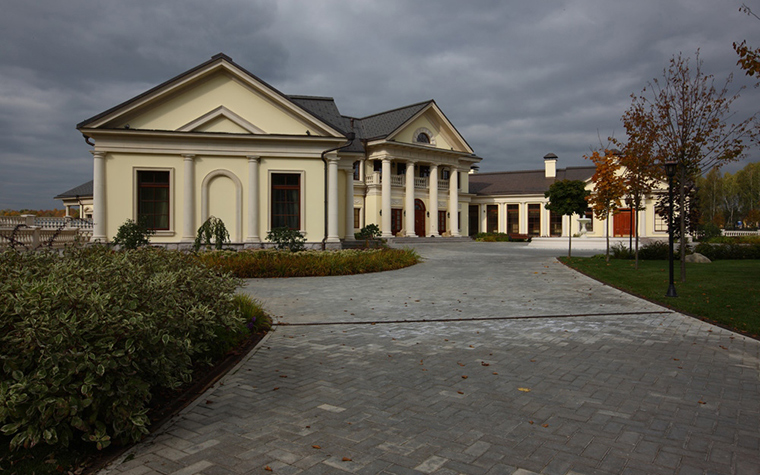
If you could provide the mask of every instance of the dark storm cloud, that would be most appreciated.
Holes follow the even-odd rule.
[[[560,155],[560,166],[584,164],[581,156],[609,135],[624,136],[619,118],[630,103],[629,94],[640,92],[652,78],[660,75],[669,58],[680,51],[689,57],[699,48],[707,71],[721,79],[734,70],[740,83],[748,83],[736,69],[731,42],[745,40],[760,46],[760,22],[738,11],[742,2],[709,0],[623,1],[581,0],[517,2],[432,0],[426,1],[361,0],[343,1],[111,1],[41,1],[7,2],[0,22],[0,208],[61,206],[51,196],[91,179],[92,159],[74,125],[222,52],[284,93],[333,96],[344,114],[362,116],[433,98],[483,159],[482,171],[541,167],[541,157],[550,150]],[[749,87],[736,107],[741,114],[755,112],[759,91]]]

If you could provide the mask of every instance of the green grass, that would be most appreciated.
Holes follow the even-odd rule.
[[[687,282],[680,283],[679,262],[675,263],[675,282],[678,298],[665,297],[668,286],[668,261],[640,261],[638,270],[634,269],[634,261],[613,259],[607,264],[603,258],[560,258],[565,264],[589,276],[614,287],[683,312],[718,324],[755,337],[760,334],[760,260],[728,260],[714,261],[709,264],[697,264],[687,263],[686,270]]]

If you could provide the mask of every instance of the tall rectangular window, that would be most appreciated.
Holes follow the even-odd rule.
[[[498,205],[487,205],[487,232],[492,233],[498,233]]]
[[[668,233],[668,226],[667,207],[661,207],[657,206],[655,210],[654,217],[654,232]]]
[[[277,173],[272,174],[271,203],[271,228],[286,227],[290,229],[300,230],[301,214],[300,215],[301,187],[301,174]]]
[[[541,222],[540,213],[541,204],[528,204],[528,234],[531,236],[540,236],[540,220]]]
[[[507,204],[507,233],[512,234],[519,234],[519,204]]]
[[[439,209],[438,214],[438,231],[439,235],[447,231],[446,226],[446,213],[448,212]]]
[[[391,232],[394,236],[401,231],[403,224],[403,209],[391,209]]]
[[[361,209],[359,208],[354,208],[353,219],[354,217],[354,222],[353,226],[356,230],[361,228],[360,215]]]
[[[589,223],[586,224],[586,230],[589,232],[593,232],[593,209],[591,208],[587,208],[584,214],[584,217],[590,219]]]
[[[355,161],[353,164],[353,180],[358,181],[360,180],[360,167],[362,162],[360,161]]]
[[[137,216],[138,222],[143,223],[150,229],[157,230],[170,230],[170,171],[137,170]]]
[[[550,236],[554,237],[558,237],[562,235],[562,215],[558,214],[554,212],[550,211]]]

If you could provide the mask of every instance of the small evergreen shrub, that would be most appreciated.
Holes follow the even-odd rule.
[[[279,227],[268,231],[266,239],[276,244],[275,245],[276,250],[288,250],[292,252],[297,252],[305,250],[304,244],[306,240],[300,231],[284,227]]]
[[[377,224],[369,224],[362,228],[355,236],[357,239],[366,240],[372,240],[378,238],[381,234],[381,230]]]
[[[197,251],[203,246],[205,250],[209,250],[212,247],[217,250],[221,250],[225,242],[230,242],[230,236],[222,220],[211,215],[199,228],[194,243],[194,250]]]
[[[138,247],[149,245],[149,237],[156,233],[151,228],[150,230],[142,219],[140,223],[137,223],[131,219],[127,219],[118,229],[116,235],[113,240],[113,244],[119,245],[121,249],[132,250],[139,248]]]

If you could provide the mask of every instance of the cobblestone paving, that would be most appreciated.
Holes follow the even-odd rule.
[[[233,474],[256,473],[305,474],[660,474],[760,474],[760,342],[733,333],[622,294],[551,263],[550,257],[524,249],[494,248],[513,253],[514,276],[497,278],[505,270],[491,252],[473,247],[481,262],[440,259],[445,248],[420,248],[427,262],[412,269],[351,280],[340,278],[311,280],[252,281],[246,289],[255,294],[258,287],[283,322],[308,324],[327,321],[352,323],[345,325],[279,325],[230,375],[153,436],[101,473],[118,474]],[[341,292],[311,292],[315,313],[292,311],[300,306],[303,285],[330,290],[340,280]],[[610,313],[606,315],[467,321],[467,316],[498,317],[557,315],[563,307],[566,313]],[[383,324],[383,320],[426,317],[462,318],[466,321]],[[342,292],[352,293],[358,302],[353,312],[345,312]],[[391,288],[397,299],[371,292],[376,286]],[[469,282],[468,265],[480,270],[481,282]],[[435,298],[444,311],[420,310]],[[441,285],[418,280],[430,271]],[[523,307],[509,292],[536,303]],[[458,273],[464,280],[444,278],[445,269]],[[426,298],[408,300],[422,285]],[[509,305],[497,305],[506,295]]]

